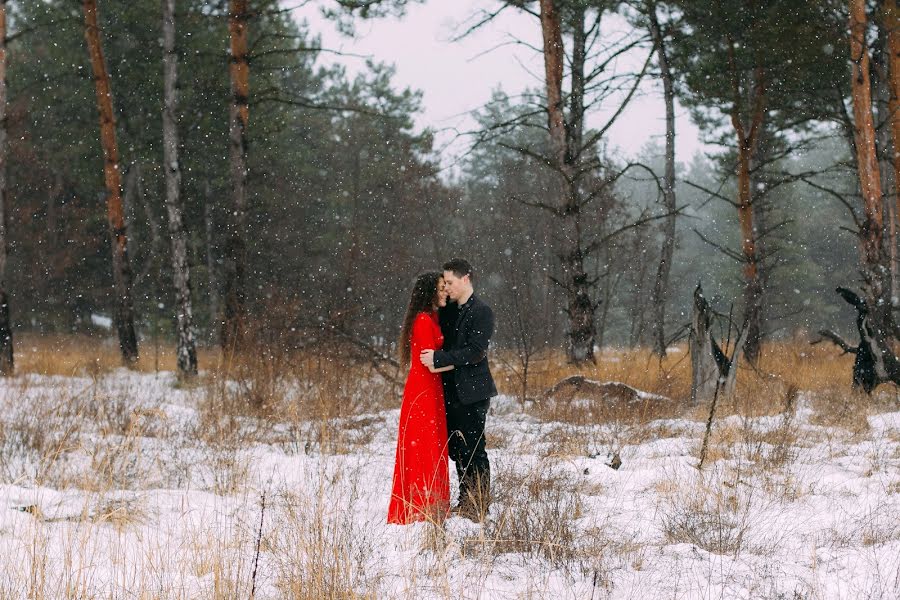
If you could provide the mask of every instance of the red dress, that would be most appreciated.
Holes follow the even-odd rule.
[[[441,349],[443,340],[436,314],[422,312],[417,315],[413,323],[410,345],[410,369],[403,393],[392,493],[388,511],[388,523],[404,524],[429,518],[442,519],[449,509],[449,480],[446,415],[440,374],[430,372],[419,360],[420,351],[426,349]]]

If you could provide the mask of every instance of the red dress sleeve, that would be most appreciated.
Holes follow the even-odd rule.
[[[412,330],[410,348],[411,346],[411,356],[417,358],[421,350],[434,349],[441,348],[435,335],[435,326],[432,318],[427,313],[419,313],[414,321]]]

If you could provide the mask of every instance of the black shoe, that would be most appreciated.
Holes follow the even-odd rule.
[[[451,515],[467,519],[475,523],[481,523],[483,520],[483,515],[474,504],[466,502],[455,505],[450,510]]]

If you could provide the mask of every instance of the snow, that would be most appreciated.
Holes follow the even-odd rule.
[[[642,425],[613,423],[584,427],[540,421],[508,396],[495,399],[487,426],[496,497],[487,526],[452,517],[442,531],[428,523],[390,527],[385,521],[399,408],[304,424],[269,423],[242,416],[225,429],[203,386],[178,386],[171,375],[138,374],[121,370],[97,378],[22,376],[0,383],[0,558],[0,597],[153,597],[170,598],[249,597],[253,585],[256,598],[317,597],[348,590],[381,598],[896,598],[900,578],[900,411],[872,414],[864,433],[809,424],[810,396],[801,396],[786,460],[779,460],[778,435],[783,417],[720,418],[715,429],[735,431],[735,440],[715,454],[702,474],[695,468],[703,424],[686,419],[666,419]],[[624,464],[616,471],[603,464],[609,451],[618,451]],[[327,444],[313,433],[327,433],[340,442]]]
[[[112,318],[107,316],[91,313],[90,318],[92,325],[106,329],[112,329]]]

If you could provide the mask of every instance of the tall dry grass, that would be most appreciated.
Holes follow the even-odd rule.
[[[813,345],[803,340],[790,340],[764,344],[758,365],[752,367],[743,364],[737,380],[737,395],[743,398],[741,408],[767,412],[769,408],[780,409],[769,400],[773,392],[791,387],[810,392],[831,391],[845,392],[850,390],[853,355],[843,354],[836,347],[824,344]],[[534,357],[529,379],[529,397],[536,398],[560,380],[573,375],[582,375],[601,382],[618,381],[644,391],[686,402],[690,395],[690,361],[685,344],[672,348],[665,359],[661,360],[648,348],[626,349],[604,349],[596,354],[596,364],[568,365],[562,352],[549,352]],[[515,363],[510,357],[492,362],[495,378],[502,393],[517,397],[521,390],[514,373],[502,365]]]
[[[604,349],[596,354],[596,364],[575,366],[567,363],[562,352],[545,352],[534,357],[529,376],[529,396],[536,396],[563,378],[577,374],[601,381],[619,381],[645,391],[677,399],[686,399],[690,392],[690,365],[686,344],[675,346],[662,361],[647,348],[627,349]],[[261,408],[277,391],[278,382],[290,376],[363,374],[369,367],[343,363],[339,348],[319,348],[297,352],[283,351],[261,340],[252,343],[238,356],[223,356],[218,348],[199,348],[201,368],[221,379],[252,380],[257,387],[248,387],[242,391],[249,402]],[[773,385],[791,385],[804,391],[845,390],[849,388],[853,357],[827,344],[811,345],[802,339],[764,344],[758,366],[741,372],[737,387],[748,395],[756,395]],[[87,336],[22,334],[16,338],[16,368],[18,373],[73,376],[107,373],[122,366],[120,353],[114,337],[98,338]],[[133,369],[139,372],[174,371],[176,364],[175,348],[170,344],[160,344],[158,350],[151,344],[144,343],[140,359]],[[511,369],[503,366],[516,363],[511,356],[491,363],[500,392],[513,396],[520,394],[520,385]]]
[[[94,376],[108,373],[123,366],[120,350],[114,337],[97,337],[85,335],[41,335],[30,333],[23,333],[15,337],[15,363],[17,374],[31,373],[42,375],[81,376]],[[160,371],[175,371],[177,360],[174,346],[164,342],[157,344],[144,340],[140,347],[140,359],[130,368],[145,374]],[[198,360],[203,369],[219,363],[220,353],[218,348],[199,347]]]
[[[405,575],[384,570],[381,530],[361,528],[345,515],[360,509],[358,482],[347,486],[350,498],[333,498],[338,478],[362,478],[361,473],[322,472],[303,488],[272,485],[267,512],[261,515],[254,449],[267,444],[296,459],[330,461],[365,451],[385,429],[385,411],[399,407],[399,386],[365,365],[343,363],[335,351],[278,352],[259,343],[235,358],[209,353],[198,381],[176,387],[168,401],[192,407],[192,417],[178,422],[157,407],[134,403],[141,391],[107,375],[119,366],[117,347],[66,338],[18,342],[19,373],[83,376],[79,388],[22,376],[6,383],[0,403],[0,473],[6,482],[80,494],[82,506],[61,515],[52,501],[39,497],[19,521],[12,570],[0,574],[0,598],[112,597],[163,598],[219,598],[248,597],[253,586],[262,586],[272,597],[348,599],[415,596],[416,581],[407,582],[406,592],[385,592],[387,583]],[[526,470],[495,462],[496,504],[486,524],[455,537],[442,523],[430,524],[416,560],[429,555],[430,588],[437,597],[459,598],[458,582],[451,575],[461,562],[476,561],[484,573],[509,560],[527,564],[536,578],[523,585],[521,597],[543,597],[543,572],[590,580],[587,596],[603,597],[614,589],[615,568],[638,570],[667,544],[688,543],[715,555],[765,555],[784,540],[761,535],[760,515],[811,492],[801,485],[789,486],[799,450],[821,440],[820,427],[852,441],[868,441],[871,413],[897,407],[890,387],[874,399],[850,394],[851,358],[830,347],[793,342],[766,346],[758,368],[741,372],[735,397],[723,400],[711,444],[710,476],[675,476],[657,486],[659,546],[650,549],[595,518],[587,528],[588,495],[604,493],[571,468],[571,457],[592,456],[599,450],[689,434],[652,419],[673,414],[652,412],[626,415],[581,402],[532,411],[493,439],[492,453],[534,453],[539,461]],[[532,370],[534,395],[569,375],[580,374],[601,381],[618,381],[677,400],[678,415],[701,421],[704,410],[686,408],[691,369],[683,351],[660,361],[644,350],[607,351],[591,367],[576,369],[557,356],[539,359]],[[142,495],[155,488],[198,489],[216,499],[206,521],[198,507],[187,505],[169,517],[191,521],[181,532],[165,531],[143,539],[139,554],[116,553],[117,582],[98,582],[96,559],[103,541],[127,539],[159,516]],[[858,516],[850,533],[830,532],[830,544],[874,547],[898,539],[891,505],[880,505],[873,517]],[[527,427],[537,416],[547,451],[511,442],[517,427]],[[872,447],[873,464],[885,471],[896,457]],[[518,385],[498,368],[495,374],[502,390],[515,395]],[[265,577],[254,581],[258,543]],[[800,389],[807,421],[801,421],[794,389]],[[467,590],[486,594],[477,577]],[[173,349],[167,348],[165,361],[174,367]]]

